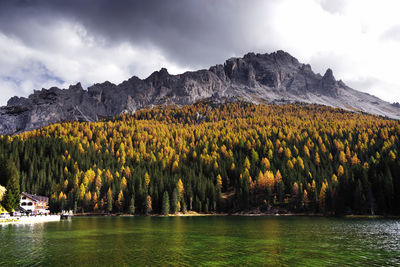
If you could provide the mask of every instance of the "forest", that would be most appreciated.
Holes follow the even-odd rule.
[[[190,106],[161,106],[136,111],[133,116],[126,114],[96,122],[64,122],[12,136],[0,136],[0,184],[7,187],[11,178],[6,174],[12,172],[14,187],[21,191],[50,197],[51,211],[72,210],[79,212],[147,214],[166,214],[191,211],[206,213],[265,212],[323,214],[328,215],[365,214],[400,215],[400,121],[312,104],[259,105],[242,102],[222,103],[203,101]]]

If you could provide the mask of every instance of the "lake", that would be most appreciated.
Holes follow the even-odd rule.
[[[205,217],[76,217],[69,221],[52,222],[27,225],[0,225],[0,266],[109,266],[178,265],[182,266],[205,265],[268,265],[293,266],[400,266],[400,221],[385,219],[345,219],[310,217],[250,217],[228,216],[209,216]]]

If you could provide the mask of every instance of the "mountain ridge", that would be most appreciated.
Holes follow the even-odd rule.
[[[80,83],[71,86],[67,89],[52,87],[48,89],[36,90],[28,98],[22,97],[11,97],[6,106],[0,108],[0,134],[12,134],[42,127],[52,123],[75,120],[96,121],[103,117],[111,117],[125,112],[132,113],[141,108],[163,104],[186,105],[192,104],[200,100],[209,99],[213,101],[222,101],[238,99],[254,103],[269,103],[276,104],[298,102],[321,104],[344,109],[370,113],[400,119],[400,108],[371,95],[350,88],[341,80],[336,80],[331,69],[327,69],[323,76],[318,73],[314,73],[310,65],[301,63],[297,59],[286,52],[279,50],[275,52],[263,54],[248,53],[242,57],[235,57],[227,60],[222,64],[218,64],[209,68],[172,75],[164,68],[154,72],[144,80],[134,76],[117,85],[109,82],[97,83],[84,90]]]

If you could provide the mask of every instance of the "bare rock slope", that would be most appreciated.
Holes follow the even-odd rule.
[[[332,70],[328,69],[323,76],[314,73],[309,65],[303,64],[289,54],[283,51],[279,51],[269,54],[258,54],[250,53],[241,58],[230,58],[222,65],[216,65],[207,70],[200,70],[171,76],[165,68],[152,74],[147,78],[142,80],[134,76],[118,85],[107,82],[95,84],[84,91],[80,83],[71,86],[67,89],[52,88],[36,91],[27,98],[19,97],[14,97],[9,100],[6,106],[0,108],[0,134],[10,134],[42,127],[56,122],[76,120],[95,121],[102,117],[114,116],[124,112],[132,113],[141,108],[161,104],[189,105],[203,99],[209,99],[213,101],[238,100],[259,103],[278,103],[299,102],[323,104],[335,107],[381,115],[400,120],[400,108],[371,95],[354,90],[334,78]]]

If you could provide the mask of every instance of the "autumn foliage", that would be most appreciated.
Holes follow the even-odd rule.
[[[205,101],[191,106],[179,107],[162,106],[138,111],[132,116],[124,115],[98,122],[70,122],[60,123],[14,136],[1,136],[0,141],[1,160],[5,161],[10,155],[14,158],[19,171],[22,191],[51,196],[52,210],[73,209],[81,211],[128,212],[133,210],[137,213],[161,212],[167,198],[172,211],[194,210],[200,212],[247,210],[256,207],[279,207],[289,210],[343,214],[348,213],[369,213],[400,214],[400,176],[399,151],[400,125],[398,121],[316,105],[295,104],[281,105],[258,105],[242,103],[213,104]]]

